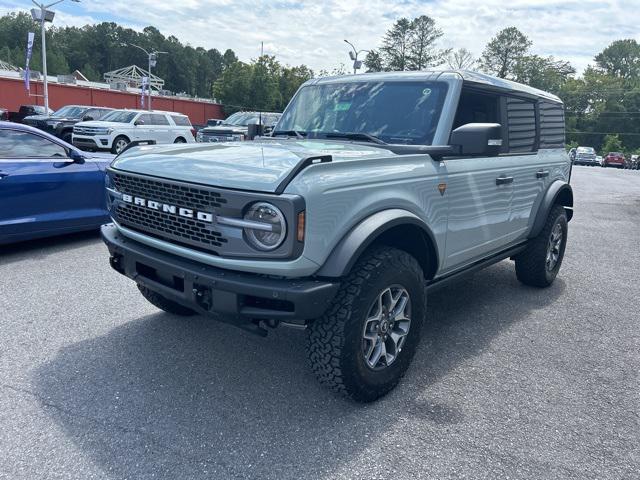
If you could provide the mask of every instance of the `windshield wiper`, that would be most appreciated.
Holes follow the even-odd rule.
[[[374,143],[382,145],[387,145],[387,143],[377,137],[366,133],[360,132],[345,133],[339,132],[332,132],[324,134],[326,138],[344,138],[354,140],[363,140]]]
[[[273,131],[271,134],[272,138],[274,136],[282,136],[280,135],[289,136],[294,136],[299,139],[303,139],[305,135],[306,137],[306,132],[302,132],[295,130],[280,130],[276,131]]]

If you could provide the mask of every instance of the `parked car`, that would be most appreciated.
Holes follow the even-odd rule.
[[[184,114],[164,111],[130,110],[118,110],[109,113],[98,121],[78,122],[73,129],[73,144],[79,148],[93,150],[109,150],[115,154],[121,153],[131,141],[154,141],[158,144],[165,143],[195,143],[195,132],[188,117]]]
[[[281,115],[280,113],[264,112],[238,112],[233,114],[217,126],[204,128],[197,133],[197,141],[202,142],[218,142],[241,141],[246,139],[248,131],[249,124],[259,124],[264,125],[264,133],[269,133],[274,127]]]
[[[604,158],[603,167],[610,167],[625,168],[625,157],[623,153],[617,152],[609,152]]]
[[[113,159],[112,155],[87,154],[56,137],[33,127],[7,122],[0,122],[0,244],[8,243],[78,231],[94,229],[109,221],[106,208],[104,191],[105,169]]]
[[[602,167],[603,165],[603,157],[599,155],[597,155],[596,158],[596,160],[598,164],[598,166]]]
[[[80,121],[99,120],[114,109],[111,108],[74,105],[69,105],[61,108],[50,115],[34,115],[25,117],[22,123],[38,128],[54,135],[62,139],[69,144],[72,140],[73,126]]]
[[[47,110],[44,106],[34,105],[23,105],[19,107],[18,112],[9,112],[9,121],[17,123],[23,123],[24,118],[28,116],[37,115],[45,115],[54,113],[51,109]]]
[[[595,149],[591,147],[577,147],[574,158],[573,162],[575,165],[579,165],[594,166],[598,165]]]
[[[629,161],[630,159],[630,168],[634,170],[636,170],[640,169],[640,156],[638,155],[631,155]]]
[[[125,152],[108,168],[107,189],[113,224],[102,229],[114,270],[135,280],[142,295],[157,308],[179,315],[205,314],[265,336],[268,327],[287,326],[306,330],[308,355],[312,369],[323,384],[358,401],[373,401],[393,389],[408,367],[417,347],[426,310],[426,294],[502,259],[514,258],[516,277],[527,286],[548,287],[559,273],[566,245],[568,222],[572,217],[573,193],[569,183],[571,164],[564,147],[564,106],[557,96],[509,81],[473,72],[420,71],[366,74],[315,79],[306,82],[288,105],[271,137],[193,149],[185,146],[150,146]]]
[[[0,121],[8,121],[9,117],[9,113],[7,109],[3,108],[0,107]]]

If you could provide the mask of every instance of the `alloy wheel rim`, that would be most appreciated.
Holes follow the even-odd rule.
[[[547,271],[553,271],[559,262],[561,246],[563,237],[562,226],[558,222],[554,227],[551,233],[549,240],[547,251],[546,259],[545,263]]]
[[[119,153],[126,147],[127,143],[123,140],[119,140],[116,144],[116,152]]]
[[[393,285],[383,290],[375,299],[368,312],[363,331],[362,344],[362,352],[367,366],[374,370],[381,370],[393,364],[402,350],[409,332],[411,321],[411,302],[410,297],[406,289],[399,285]]]

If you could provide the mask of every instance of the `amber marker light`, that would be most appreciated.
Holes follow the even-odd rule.
[[[305,211],[302,211],[298,213],[297,218],[297,239],[300,243],[304,241],[305,233]]]

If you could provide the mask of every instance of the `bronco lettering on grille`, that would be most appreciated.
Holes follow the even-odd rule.
[[[187,218],[196,219],[203,222],[212,223],[214,222],[214,215],[211,213],[198,211],[191,209],[168,204],[166,204],[127,194],[122,194],[122,202],[144,207],[162,212]]]

